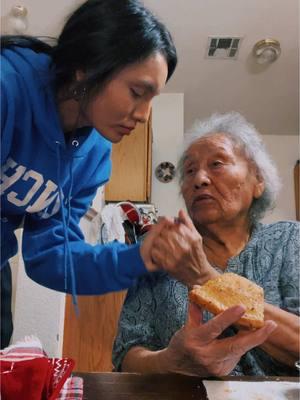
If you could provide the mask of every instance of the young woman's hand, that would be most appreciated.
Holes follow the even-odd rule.
[[[140,249],[140,253],[144,263],[148,271],[151,272],[161,269],[160,265],[155,262],[152,257],[152,250],[154,243],[158,238],[160,234],[163,229],[169,229],[166,227],[173,225],[174,221],[170,218],[164,217],[160,217],[157,224],[153,225],[143,241],[142,241]]]

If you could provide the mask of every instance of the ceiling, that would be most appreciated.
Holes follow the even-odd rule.
[[[299,135],[299,9],[298,0],[143,0],[146,5],[155,12],[171,31],[178,51],[179,62],[175,73],[165,88],[165,92],[184,93],[185,105],[185,129],[189,128],[194,119],[206,117],[213,112],[224,112],[236,110],[242,113],[250,122],[254,123],[262,134]],[[53,0],[49,2],[37,0],[22,0],[18,2],[27,7],[29,23],[28,33],[35,35],[57,35],[67,15],[83,1],[81,0]],[[234,36],[243,37],[237,60],[209,59],[205,58],[208,36]],[[268,37],[280,40],[282,52],[279,59],[266,67],[256,64],[251,55],[253,45],[259,40]],[[2,0],[2,15],[6,16],[16,0]]]
[[[184,92],[185,114],[185,129],[189,128],[194,119],[206,117],[215,112],[239,111],[251,122],[255,124],[262,134],[299,135],[299,0],[144,0],[145,4],[154,11],[167,26],[173,36],[178,52],[179,63],[175,73],[167,85],[165,92]],[[241,45],[237,59],[206,59],[208,36],[235,36],[242,37]],[[253,46],[257,41],[269,37],[280,40],[282,53],[279,59],[266,67],[256,63],[251,55]]]

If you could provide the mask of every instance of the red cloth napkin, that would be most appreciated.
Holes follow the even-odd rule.
[[[74,367],[74,360],[67,358],[48,358],[42,348],[40,341],[34,337],[27,337],[23,341],[8,347],[0,352],[1,380],[1,394],[3,400],[14,400],[18,399],[27,400],[53,400],[57,399],[62,400],[66,399],[71,400],[78,400],[82,399],[83,393],[83,388],[82,379],[70,377],[72,371]]]

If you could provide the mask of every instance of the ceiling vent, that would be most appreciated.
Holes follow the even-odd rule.
[[[208,46],[206,54],[207,58],[222,59],[236,59],[238,54],[239,47],[241,42],[241,37],[208,37]]]

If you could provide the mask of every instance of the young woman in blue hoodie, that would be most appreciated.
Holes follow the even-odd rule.
[[[143,243],[129,246],[115,242],[105,245],[93,246],[84,242],[84,238],[78,224],[90,205],[98,188],[109,180],[111,169],[110,153],[112,143],[118,143],[125,135],[129,135],[138,122],[146,122],[149,116],[152,98],[159,93],[173,73],[177,62],[176,51],[169,32],[159,20],[137,0],[89,0],[78,8],[67,21],[54,47],[33,38],[22,36],[5,36],[1,38],[1,253],[2,282],[8,293],[2,302],[3,307],[10,303],[10,271],[8,260],[17,253],[16,229],[23,226],[22,253],[28,276],[40,284],[56,290],[72,294],[76,303],[76,295],[97,295],[130,287],[135,278],[148,271],[158,269],[151,261],[151,246],[165,221],[155,226]],[[12,326],[2,314],[2,328],[8,333],[1,346],[7,345]],[[168,271],[176,277],[178,271]],[[187,272],[184,276],[189,280]]]

